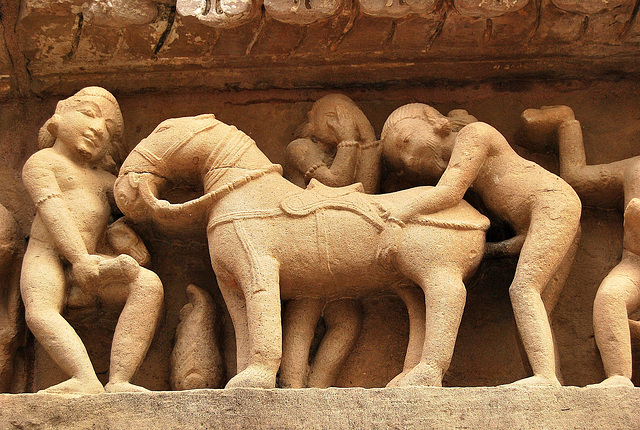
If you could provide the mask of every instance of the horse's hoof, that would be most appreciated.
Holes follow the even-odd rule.
[[[226,384],[225,388],[262,388],[266,389],[275,388],[276,378],[275,373],[269,371],[263,368],[256,366],[249,366],[249,367],[235,376]]]

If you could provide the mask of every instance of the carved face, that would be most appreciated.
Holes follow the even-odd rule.
[[[383,142],[383,155],[390,166],[394,169],[421,176],[437,179],[442,175],[447,166],[447,162],[441,156],[441,147],[444,143],[442,137],[438,135],[430,124],[423,120],[410,118],[399,121],[387,134]]]
[[[335,104],[326,102],[325,103],[317,102],[309,113],[309,121],[313,130],[313,135],[319,140],[326,143],[333,143],[337,144],[339,142],[335,142],[335,137],[333,132],[328,125],[328,121],[337,117]]]
[[[111,145],[111,134],[107,124],[108,120],[104,118],[99,104],[87,98],[75,101],[55,116],[55,137],[80,159],[90,163],[95,163],[103,159]]]

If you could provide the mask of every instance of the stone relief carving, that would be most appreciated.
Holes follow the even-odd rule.
[[[445,115],[424,104],[400,106],[385,122],[379,143],[366,116],[349,97],[333,94],[316,101],[286,151],[293,184],[308,187],[303,191],[281,178],[281,166],[272,164],[247,135],[210,115],[164,120],[124,161],[117,181],[112,173],[126,154],[122,144],[122,117],[114,97],[104,89],[91,86],[58,103],[55,115],[40,129],[39,150],[24,166],[23,179],[37,210],[23,266],[21,287],[26,309],[26,322],[38,341],[71,378],[45,391],[56,393],[89,393],[145,390],[129,382],[146,354],[161,313],[163,292],[159,278],[143,267],[150,262],[149,252],[129,223],[147,221],[171,231],[207,225],[211,262],[235,328],[238,372],[227,387],[274,387],[277,369],[281,387],[331,386],[354,345],[363,322],[360,299],[375,291],[395,292],[403,299],[409,314],[409,339],[403,371],[387,386],[439,385],[451,359],[465,301],[464,281],[475,271],[483,255],[520,255],[510,294],[517,325],[534,374],[518,384],[557,385],[562,381],[549,318],[568,275],[580,233],[580,203],[609,208],[625,208],[623,260],[602,281],[593,309],[595,334],[607,377],[601,386],[631,386],[631,332],[639,326],[628,319],[640,306],[636,223],[640,207],[637,181],[638,157],[606,164],[587,165],[580,124],[566,105],[526,110],[522,115],[524,136],[534,150],[557,148],[561,175],[567,182],[516,154],[498,131],[460,109]],[[186,290],[190,302],[181,310],[171,362],[171,387],[177,390],[220,387],[226,374],[217,338],[215,305],[207,292],[191,284]],[[79,337],[63,317],[65,307],[91,307],[100,305],[124,306],[114,337],[109,384],[102,388]],[[10,285],[5,288],[0,316],[13,321],[1,337],[0,373],[10,376],[13,356],[22,339],[20,304]],[[503,242],[484,244],[488,220],[461,199],[472,188],[491,212],[513,225],[516,236]],[[370,196],[378,189],[382,160],[392,170],[437,182],[436,187],[420,187],[384,195]],[[21,257],[21,234],[7,211],[5,268],[10,275]],[[204,187],[204,196],[181,204],[161,200],[166,189],[183,183]],[[322,316],[328,329],[309,368],[309,351],[317,322]],[[127,217],[113,222],[114,199]],[[3,391],[11,389],[10,379],[3,378]],[[286,302],[280,319],[281,300]]]
[[[176,330],[175,343],[171,356],[171,389],[176,390],[211,388],[219,388],[223,385],[224,367],[216,335],[218,328],[219,321],[216,313],[215,304],[208,293],[195,285],[189,285],[186,290],[189,300],[180,311],[180,322]]]
[[[304,188],[312,178],[326,185],[337,187],[349,185],[355,182],[362,182],[365,193],[373,193],[377,191],[380,174],[380,146],[376,140],[373,128],[364,114],[350,98],[338,94],[330,94],[316,101],[307,115],[309,119],[299,129],[296,139],[287,146],[287,160],[292,169],[287,179]],[[284,307],[283,320],[283,353],[279,376],[279,385],[288,388],[300,388],[304,386],[324,388],[334,385],[338,373],[355,345],[362,325],[362,307],[359,301],[351,298],[330,301],[314,298],[290,299]],[[311,365],[308,370],[309,352],[318,320],[323,317],[327,329]]]
[[[324,18],[330,17],[336,14],[344,5],[344,0],[264,0],[265,11],[273,18],[279,21],[292,24],[303,25],[307,25]]]
[[[522,116],[524,128],[534,146],[540,147],[551,142],[557,145],[560,174],[576,191],[586,204],[599,207],[620,209],[624,200],[624,233],[622,259],[603,280],[596,295],[593,311],[595,337],[604,366],[606,378],[600,385],[607,386],[619,385],[632,387],[631,377],[632,371],[631,337],[628,316],[640,307],[640,252],[639,244],[640,200],[640,156],[605,164],[587,165],[581,126],[575,118],[573,110],[565,105],[526,110]]]
[[[203,0],[177,0],[176,7],[177,12],[184,16],[192,16],[198,19],[199,22],[210,27],[229,28],[233,28],[244,24],[252,19],[260,8],[260,4],[255,4],[254,0],[215,0],[211,1]]]
[[[129,383],[143,359],[154,335],[163,303],[163,289],[159,278],[152,272],[140,266],[148,261],[148,252],[133,230],[120,220],[112,228],[108,225],[114,209],[112,189],[115,178],[111,171],[122,154],[123,121],[118,104],[110,92],[98,87],[88,87],[57,104],[55,114],[42,127],[38,139],[40,150],[30,157],[23,169],[23,182],[36,207],[37,212],[22,267],[21,286],[27,324],[34,336],[70,379],[44,390],[55,393],[91,393],[145,390]],[[108,385],[104,387],[97,377],[82,341],[63,316],[69,282],[75,287],[75,302],[97,296],[98,301],[107,305],[123,306],[113,338]]]
[[[553,310],[565,281],[575,253],[580,230],[581,203],[571,187],[561,179],[536,164],[518,156],[505,139],[496,129],[484,123],[478,122],[463,111],[454,111],[447,118],[432,107],[421,104],[410,104],[399,108],[389,116],[382,131],[383,151],[384,157],[394,168],[436,180],[437,186],[427,189],[395,210],[391,209],[391,216],[405,222],[419,214],[428,214],[449,208],[460,202],[470,187],[479,194],[487,208],[510,223],[516,232],[515,238],[500,245],[508,252],[520,252],[517,270],[509,291],[516,321],[534,376],[518,382],[526,384],[560,385],[556,373],[556,357],[548,314]],[[461,128],[466,122],[473,122]]]
[[[400,18],[413,14],[421,14],[431,12],[434,8],[436,4],[436,0],[359,0],[360,9],[364,14],[381,17]]]
[[[158,13],[156,5],[149,0],[93,0],[84,5],[83,14],[86,21],[95,23],[93,24],[114,27],[127,27],[133,25],[142,25],[151,23],[157,17]]]
[[[552,3],[560,9],[579,14],[585,14],[587,15],[594,14],[609,10],[612,10],[620,6],[629,3],[624,0],[552,0]]]
[[[0,393],[11,391],[14,377],[14,371],[17,349],[24,344],[25,327],[23,307],[20,295],[20,268],[25,246],[25,241],[20,228],[13,216],[4,206],[0,205]]]
[[[463,15],[475,17],[490,18],[500,16],[506,13],[515,12],[525,7],[529,2],[529,0],[454,0],[455,8]]]
[[[399,381],[398,385],[440,385],[451,358],[465,298],[464,279],[474,271],[483,256],[488,220],[469,205],[461,201],[444,211],[402,222],[390,217],[406,202],[427,192],[429,188],[418,188],[377,196],[363,194],[359,185],[335,189],[313,180],[305,191],[281,177],[281,167],[271,163],[246,134],[215,119],[212,114],[164,121],[132,151],[123,164],[114,190],[118,206],[133,220],[151,219],[158,225],[192,225],[208,216],[207,230],[212,265],[235,328],[238,374],[227,383],[227,387],[274,387],[282,355],[281,300],[308,297],[360,297],[372,291],[388,289],[394,285],[418,284],[425,292],[426,320],[410,322],[411,327],[427,327],[408,347],[408,356],[421,349],[420,362]],[[205,195],[178,205],[158,198],[171,181],[186,181],[203,183]]]

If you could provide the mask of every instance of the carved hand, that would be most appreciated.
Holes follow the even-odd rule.
[[[85,254],[78,257],[76,261],[72,263],[72,269],[74,277],[80,288],[84,291],[90,291],[94,289],[99,277],[99,264],[104,258],[97,255]]]
[[[334,134],[336,142],[351,141],[358,141],[360,138],[360,133],[359,128],[353,116],[346,108],[338,104],[335,109],[335,116],[329,117],[327,120],[327,125]]]

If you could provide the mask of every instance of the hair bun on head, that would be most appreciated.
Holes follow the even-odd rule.
[[[52,147],[55,142],[55,137],[49,132],[48,127],[51,122],[51,118],[46,121],[44,125],[40,129],[38,135],[38,148],[41,149],[48,148]]]

